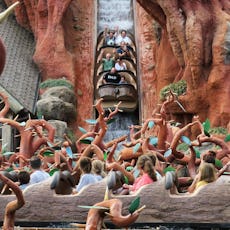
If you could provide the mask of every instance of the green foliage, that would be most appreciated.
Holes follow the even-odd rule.
[[[62,79],[47,79],[47,80],[42,82],[39,87],[41,88],[39,89],[49,88],[59,86],[65,86],[72,90],[73,90],[73,86],[71,82],[65,79],[61,78]]]
[[[218,168],[222,168],[223,166],[222,162],[220,160],[216,159],[215,160],[215,166]]]
[[[103,154],[105,162],[107,160],[108,154],[109,153],[105,152]]]
[[[93,137],[86,137],[85,139],[81,139],[80,142],[86,144],[91,144],[94,139]]]
[[[180,143],[177,147],[176,150],[179,151],[186,152],[187,151],[189,147],[188,144],[184,143]]]
[[[56,168],[52,168],[54,169],[50,170],[49,175],[52,176],[53,176],[54,173],[60,170]]]
[[[204,130],[205,135],[209,137],[210,137],[210,132],[209,134],[211,127],[210,120],[208,118],[205,120],[206,121],[202,123]]]
[[[181,95],[186,92],[187,88],[187,84],[186,81],[182,80],[179,81],[175,83],[172,83],[162,88],[160,92],[160,99],[163,101],[167,97],[169,90],[173,90],[171,91],[177,95],[177,96]]]
[[[51,150],[46,150],[43,154],[44,156],[48,156],[49,157],[54,156],[54,152],[50,151]]]
[[[129,181],[127,177],[125,175],[124,178],[125,184],[129,184]]]
[[[131,203],[128,210],[129,210],[129,214],[130,212],[131,214],[135,212],[138,208],[140,204],[140,197],[138,197],[134,199]]]
[[[199,158],[200,160],[201,152],[196,148],[194,148],[196,154],[196,158]]]
[[[173,167],[171,166],[167,166],[169,167],[166,167],[163,171],[164,174],[167,174],[165,173],[171,171],[175,171],[177,170]]]
[[[229,142],[230,140],[230,134],[227,134],[225,138],[225,142]]]
[[[211,128],[209,133],[212,134],[221,134],[226,135],[227,133],[227,129],[223,127],[214,127],[212,128]]]
[[[117,119],[114,118],[112,118],[107,121],[105,122],[108,124],[112,123]]]

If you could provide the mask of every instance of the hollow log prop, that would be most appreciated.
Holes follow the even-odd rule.
[[[209,223],[224,224],[229,223],[229,198],[230,188],[229,184],[230,180],[229,176],[223,174],[216,182],[210,183],[202,188],[194,194],[171,195],[168,190],[165,190],[165,184],[164,179],[143,187],[134,195],[123,196],[118,195],[114,197],[110,193],[110,198],[120,199],[123,203],[123,207],[128,207],[136,196],[140,196],[142,204],[147,206],[135,223],[145,223],[149,222],[156,223],[164,222],[171,223],[179,222],[194,223]],[[62,215],[66,222],[81,222],[87,219],[88,210],[86,209],[79,208],[78,205],[89,205],[91,206],[99,202],[103,201],[106,187],[106,180],[103,180],[95,184],[91,184],[76,195],[56,196],[50,188],[50,180],[27,187],[23,193],[27,204],[17,211],[15,221],[52,222],[59,222]],[[6,204],[16,198],[12,195],[10,196],[0,196],[0,203],[3,208]],[[4,209],[0,208],[0,219],[4,219]],[[171,210],[173,210],[173,215],[171,215]]]
[[[12,230],[14,229],[14,225],[15,215],[16,211],[22,207],[25,203],[22,191],[16,184],[6,177],[4,175],[0,174],[0,179],[12,189],[15,194],[17,198],[17,200],[12,201],[8,203],[6,207],[5,212],[3,223],[3,230]]]

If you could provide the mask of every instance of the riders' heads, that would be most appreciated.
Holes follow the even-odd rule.
[[[106,59],[110,59],[111,58],[111,54],[109,53],[106,54]]]

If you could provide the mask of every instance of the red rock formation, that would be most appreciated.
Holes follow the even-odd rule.
[[[181,101],[187,112],[186,114],[178,107],[172,108],[174,115],[187,124],[193,114],[198,114],[201,120],[209,118],[213,126],[227,126],[230,119],[230,104],[228,98],[230,94],[229,75],[228,39],[229,1],[192,1],[174,0],[170,1],[158,0],[138,0],[135,6],[136,18],[136,26],[140,66],[140,76],[141,120],[147,120],[159,101],[159,93],[162,87],[176,81],[183,79],[187,81],[188,89],[187,94],[181,97]],[[37,42],[34,60],[41,70],[43,80],[50,78],[58,78],[64,76],[74,84],[78,103],[77,112],[77,124],[82,127],[87,126],[83,120],[93,115],[93,75],[95,26],[94,22],[95,14],[95,1],[65,0],[61,1],[57,0],[31,2],[26,0],[21,0],[21,6],[16,9],[17,21],[26,28],[31,29],[35,36]],[[9,5],[13,0],[5,0]]]
[[[157,77],[156,83],[157,96],[162,86],[181,79],[186,79],[188,86],[188,90],[187,95],[183,97],[182,101],[188,113],[195,114],[199,114],[201,119],[209,118],[214,126],[226,126],[230,118],[230,102],[224,99],[230,96],[230,88],[228,83],[229,73],[228,48],[227,44],[228,40],[228,35],[229,5],[228,1],[187,1],[175,0],[171,1],[157,0],[153,1],[137,0],[140,4],[161,26],[162,30],[160,43],[155,46],[153,50],[155,58],[155,70]],[[140,50],[143,50],[145,43],[142,41]],[[142,10],[139,10],[137,19],[142,14]],[[141,61],[146,57],[140,57]],[[140,29],[145,27],[138,26]],[[153,25],[152,21],[148,22]],[[143,33],[142,38],[146,33]],[[144,94],[144,87],[142,91]],[[173,111],[177,113],[180,111]]]

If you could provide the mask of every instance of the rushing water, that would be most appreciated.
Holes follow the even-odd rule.
[[[98,0],[98,19],[97,17],[98,23],[98,32],[104,30],[105,26],[107,26],[111,29],[113,29],[118,26],[120,30],[121,29],[125,29],[131,32],[133,31],[133,9],[132,0]]]
[[[138,124],[138,121],[136,113],[119,113],[113,118],[115,119],[114,122],[113,122],[108,125],[108,129],[104,138],[104,141],[107,142],[112,140],[118,137],[120,137],[124,135],[128,135],[128,141],[129,139],[129,126],[133,124]],[[118,144],[118,146],[117,150],[119,150],[122,148],[121,144]]]
[[[133,0],[98,0],[98,4],[97,23],[98,33],[104,30],[106,25],[109,29],[113,29],[118,26],[119,30],[124,29],[128,30],[129,32],[133,32],[134,28],[133,17]],[[133,112],[134,113],[118,113],[115,118],[115,122],[108,125],[108,130],[104,139],[105,142],[110,141],[118,137],[129,134],[129,130],[128,126],[134,124],[138,124],[138,117],[137,113]],[[119,150],[122,146],[120,144],[117,149]]]

